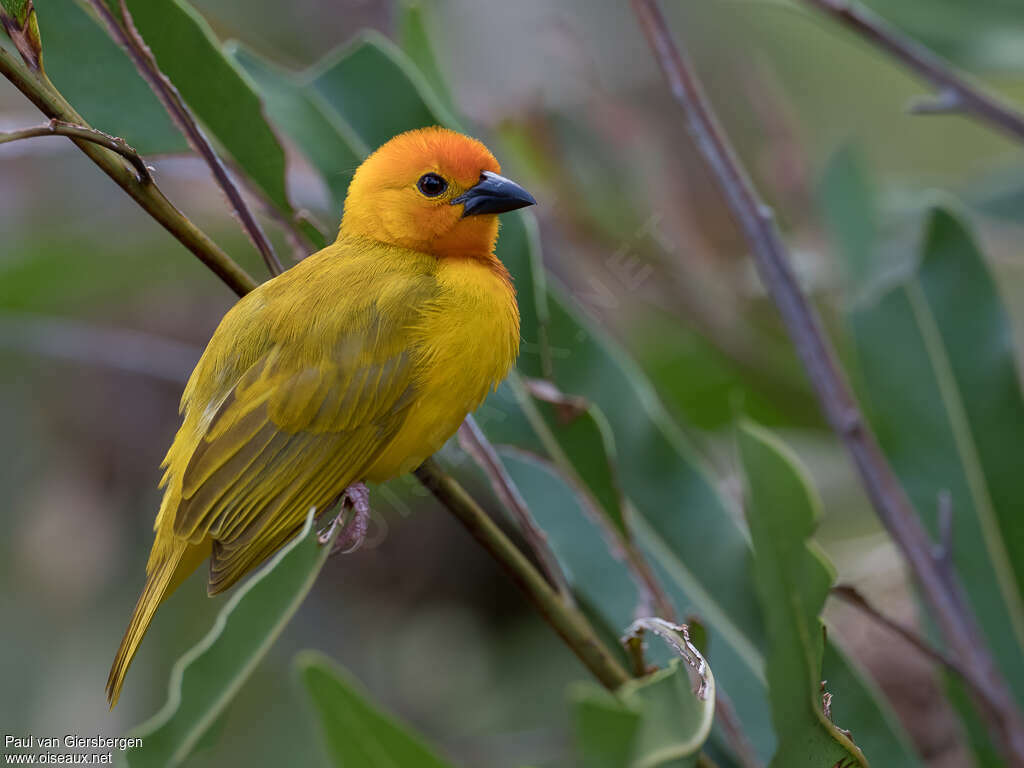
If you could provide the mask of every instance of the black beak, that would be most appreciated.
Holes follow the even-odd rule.
[[[478,183],[451,201],[451,205],[464,204],[463,217],[482,214],[498,214],[536,204],[532,195],[519,185],[512,181],[495,173],[484,171]]]

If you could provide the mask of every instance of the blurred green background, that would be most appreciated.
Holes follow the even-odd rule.
[[[142,580],[157,500],[158,465],[177,425],[177,402],[184,379],[233,295],[62,139],[41,139],[0,147],[0,505],[1,724],[5,733],[120,735],[163,702],[170,665],[206,631],[223,600],[206,600],[200,573],[159,612],[130,675],[118,710],[107,713],[102,694],[107,669]],[[694,151],[626,3],[442,1],[423,3],[431,39],[454,101],[502,161],[504,171],[536,194],[546,265],[637,358],[680,423],[713,461],[728,494],[736,494],[734,416],[746,412],[777,430],[808,464],[825,501],[820,540],[844,580],[855,583],[889,612],[911,623],[917,614],[901,565],[863,498],[844,455],[822,423],[806,382],[746,257],[745,247]],[[215,743],[190,764],[327,765],[315,726],[288,664],[299,648],[318,648],[351,669],[379,701],[466,765],[552,765],[565,758],[568,743],[563,688],[586,672],[460,527],[406,480],[373,497],[377,518],[369,547],[329,563],[306,603],[225,716]],[[898,270],[911,256],[920,212],[935,190],[949,190],[964,202],[1021,338],[1024,260],[1018,247],[1024,210],[1024,157],[1018,147],[964,118],[910,116],[904,107],[923,87],[837,26],[780,2],[667,3],[675,31],[690,48],[712,99],[763,195],[775,208],[805,283],[831,325],[847,284],[827,228],[829,208],[857,173],[879,201],[884,269]],[[394,35],[395,7],[373,2],[196,0],[216,32],[292,69],[305,68],[367,26]],[[1024,99],[1024,10],[1012,3],[877,2],[875,8],[1011,99]],[[930,765],[963,765],[963,753],[930,667],[910,651],[841,606],[828,605],[835,638],[868,668],[891,697]],[[153,159],[162,189],[254,275],[264,272],[202,164],[191,157]],[[338,216],[320,179],[296,157],[289,174],[295,201],[335,227]],[[5,81],[0,83],[0,131],[41,122],[34,108]]]

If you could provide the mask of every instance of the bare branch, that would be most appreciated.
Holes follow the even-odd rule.
[[[516,520],[548,580],[565,600],[572,602],[572,593],[567,580],[549,544],[545,533],[536,522],[516,485],[507,472],[497,453],[476,422],[472,415],[468,415],[458,432],[460,446],[471,456],[488,478],[493,489],[503,504]]]
[[[272,275],[281,274],[283,268],[266,236],[219,157],[175,87],[159,68],[152,53],[135,27],[124,0],[120,1],[121,21],[117,20],[104,0],[89,0],[90,5],[102,21],[115,41],[124,48],[140,73],[150,86],[192,147],[205,162],[236,213],[242,226],[259,251]]]
[[[878,516],[903,553],[948,644],[970,677],[971,687],[995,737],[1007,758],[1016,766],[1024,766],[1024,723],[1004,679],[999,673],[961,591],[949,582],[932,556],[932,547],[928,536],[880,448],[851,391],[818,318],[802,292],[792,270],[789,253],[776,228],[772,210],[761,201],[713,113],[691,64],[677,47],[655,0],[632,0],[636,14],[677,101],[683,108],[689,130],[746,238],[762,281],[774,300],[811,381],[824,414],[849,451]]]
[[[138,181],[144,184],[152,183],[153,180],[149,169],[140,155],[122,139],[87,126],[51,119],[49,123],[0,134],[0,144],[7,143],[23,139],[50,136],[65,136],[95,143],[119,154],[130,162],[136,170]]]
[[[763,764],[758,757],[753,746],[729,696],[721,687],[716,691],[715,712],[715,719],[733,752],[733,756],[741,768],[763,768]]]
[[[989,124],[1018,141],[1024,141],[1024,114],[991,95],[956,71],[950,64],[924,46],[897,30],[871,11],[847,0],[802,0],[807,4],[831,16],[904,65],[933,86],[939,94],[934,100],[913,104],[911,111],[919,114],[962,113]]]
[[[860,611],[902,638],[924,655],[934,662],[945,667],[963,679],[970,686],[972,680],[957,660],[932,645],[912,629],[887,616],[870,603],[864,595],[854,586],[845,584],[836,584],[831,591],[832,595]]]
[[[154,183],[143,184],[137,178],[134,170],[125,165],[122,157],[90,140],[71,136],[73,142],[149,214],[205,264],[239,295],[243,295],[257,285],[254,280],[204,233],[170,203]],[[32,71],[20,64],[4,49],[0,47],[0,72],[49,118],[89,128],[87,123],[62,96],[42,73]]]

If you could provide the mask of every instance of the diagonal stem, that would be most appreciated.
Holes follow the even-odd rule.
[[[208,166],[217,184],[221,188],[238,217],[243,228],[258,249],[272,275],[281,274],[283,268],[266,236],[227,170],[175,87],[159,68],[153,55],[136,28],[124,0],[120,2],[121,21],[117,20],[104,0],[89,0],[90,5],[106,27],[114,40],[124,48],[140,73],[154,92],[192,147]]]
[[[508,511],[515,519],[523,535],[530,546],[550,584],[555,587],[562,599],[568,602],[572,602],[572,593],[565,575],[561,568],[544,532],[537,523],[516,485],[506,470],[494,447],[481,430],[471,413],[466,418],[458,432],[459,445],[470,455],[488,478],[494,491]]]
[[[630,675],[599,638],[586,618],[576,607],[568,605],[547,582],[541,574],[491,519],[470,495],[431,458],[415,471],[416,478],[448,509],[452,512],[486,550],[504,567],[511,577],[526,594],[538,611],[602,684],[614,691],[630,679]]]
[[[954,69],[952,65],[913,39],[897,30],[871,11],[847,0],[801,0],[806,4],[829,15],[904,65],[933,86],[937,92],[936,98],[911,104],[911,111],[918,114],[963,113],[989,124],[1017,141],[1024,141],[1024,114],[986,92],[984,88],[973,83]]]
[[[694,140],[746,238],[762,281],[772,296],[809,377],[828,422],[847,447],[878,516],[903,553],[953,654],[961,659],[976,700],[1005,756],[1016,766],[1024,766],[1024,724],[1005,680],[1001,677],[961,590],[947,580],[933,557],[931,542],[862,414],[818,318],[800,288],[791,267],[789,253],[775,225],[773,211],[760,199],[716,118],[690,62],[676,46],[656,0],[632,0],[636,15],[674,96],[682,108]]]

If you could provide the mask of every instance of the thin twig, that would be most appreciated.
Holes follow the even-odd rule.
[[[860,611],[899,636],[931,660],[949,669],[963,679],[970,686],[972,681],[957,660],[932,645],[912,629],[887,616],[870,603],[864,595],[855,586],[844,584],[836,584],[831,591],[832,595]]]
[[[452,512],[486,550],[500,563],[533,603],[536,608],[601,683],[614,691],[631,678],[626,670],[604,645],[582,613],[575,607],[565,603],[524,555],[505,535],[476,502],[456,481],[442,470],[434,459],[429,459],[415,471],[416,478],[448,509]]]
[[[878,516],[903,553],[953,654],[961,659],[978,702],[993,734],[1013,766],[1024,766],[1024,723],[1004,679],[999,673],[961,590],[950,584],[933,558],[931,542],[864,418],[838,363],[833,349],[793,273],[788,251],[775,226],[773,211],[761,201],[707,101],[692,66],[677,47],[655,0],[632,0],[636,14],[677,101],[681,104],[691,133],[748,242],[761,279],[773,297],[817,395],[821,409],[851,455]]]
[[[760,760],[735,709],[731,699],[721,687],[716,690],[715,711],[715,721],[732,750],[732,755],[741,768],[763,768],[763,764]]]
[[[139,72],[149,85],[192,147],[205,162],[237,215],[242,226],[259,251],[272,275],[281,274],[283,268],[266,236],[227,170],[175,87],[159,68],[153,55],[136,28],[124,0],[120,1],[121,21],[115,18],[105,0],[89,0],[91,6],[107,28],[113,39],[125,49]]]
[[[50,136],[61,136],[79,139],[95,143],[119,154],[131,163],[136,170],[139,183],[147,184],[153,181],[150,171],[137,151],[120,138],[86,126],[51,119],[49,123],[9,132],[0,133],[0,144],[7,143],[23,139]]]
[[[899,61],[933,86],[938,94],[930,100],[913,102],[911,111],[919,114],[962,113],[988,123],[1019,141],[1024,141],[1024,114],[988,93],[956,71],[949,63],[895,28],[868,9],[845,0],[803,0],[804,3],[828,14],[856,32],[863,38]]]
[[[561,568],[544,532],[536,522],[518,488],[506,470],[494,447],[487,439],[473,417],[469,415],[459,429],[458,436],[460,446],[477,464],[488,478],[493,489],[505,507],[514,518],[549,582],[565,600],[572,602],[572,593],[565,575]]]
[[[109,149],[89,140],[71,136],[73,142],[149,214],[205,264],[239,295],[243,295],[257,285],[254,280],[204,233],[170,203],[155,183],[142,184],[137,178],[135,170],[125,165],[123,158]],[[54,87],[42,72],[34,72],[14,59],[6,50],[0,47],[0,72],[49,118],[89,128],[88,124]]]
[[[270,199],[264,190],[256,184],[244,173],[233,167],[235,177],[246,191],[248,195],[258,201],[261,212],[279,226],[287,241],[294,262],[300,261],[320,248],[299,226],[297,213],[293,216],[288,216],[277,207]]]

